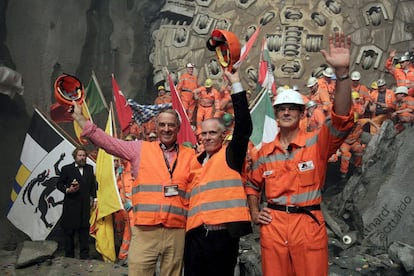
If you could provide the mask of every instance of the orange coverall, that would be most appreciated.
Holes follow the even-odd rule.
[[[395,95],[393,91],[389,89],[386,89],[385,94],[385,103],[387,106],[387,108],[395,109],[395,105],[396,99]],[[391,111],[384,114],[378,114],[374,113],[374,115],[372,119],[378,126],[381,126],[383,122],[391,117],[391,112],[393,111]],[[371,96],[374,106],[377,101],[378,103],[378,97],[380,92],[378,90],[374,90],[371,94]],[[376,128],[372,127],[370,129],[371,134],[375,134],[378,130]]]
[[[252,170],[248,175],[248,179],[245,190],[248,195],[253,195],[259,198],[262,192],[266,195],[267,203],[282,205],[309,206],[320,204],[322,200],[321,193],[324,183],[328,159],[339,147],[354,124],[352,114],[345,116],[339,116],[331,112],[331,119],[327,120],[318,132],[310,132],[300,129],[298,135],[289,146],[291,150],[286,154],[280,140],[280,133],[273,142],[264,144],[258,153],[257,159],[253,162]],[[263,275],[268,276],[276,275],[291,276],[319,276],[328,274],[328,239],[323,216],[321,209],[309,211],[311,215],[303,213],[292,213],[271,209],[272,222],[268,224],[261,225],[260,230]]]
[[[365,147],[360,143],[360,137],[363,131],[364,126],[372,120],[365,118],[363,118],[358,120],[352,132],[348,135],[346,139],[340,148],[341,152],[340,172],[345,174],[348,173],[350,161],[353,152],[354,155],[354,164],[356,168],[360,168],[362,164],[362,160],[363,152]]]
[[[406,70],[405,70],[401,68],[396,68],[392,63],[392,59],[388,58],[386,61],[385,67],[394,77],[396,81],[397,86],[406,86],[409,90],[408,89],[409,96],[410,96],[414,97],[414,68],[413,64],[409,64]]]
[[[201,87],[195,90],[195,97],[198,101],[197,108],[197,134],[201,133],[201,122],[205,120],[213,117],[214,113],[214,109],[215,99],[217,98],[218,92],[215,88],[211,87],[210,91],[209,89],[208,91],[206,87]]]
[[[134,181],[131,170],[131,166],[130,162],[126,161],[122,161],[122,166],[123,170],[119,174],[117,181],[118,189],[119,189],[122,202],[124,205],[125,210],[121,210],[116,213],[117,218],[116,221],[120,221],[120,224],[123,225],[123,233],[122,242],[119,250],[118,259],[123,260],[127,259],[128,253],[131,237],[131,230],[133,219],[134,219],[133,214],[131,198],[132,194],[132,185]]]
[[[195,107],[195,101],[193,97],[193,92],[198,86],[197,82],[197,78],[195,75],[191,75],[188,73],[183,73],[185,74],[181,75],[179,81],[177,85],[177,90],[179,94],[184,108],[191,122],[193,119],[193,115]]]

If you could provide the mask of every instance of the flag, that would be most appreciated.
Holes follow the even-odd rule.
[[[247,58],[248,53],[249,53],[258,37],[260,30],[260,26],[259,26],[252,35],[246,43],[241,49],[241,52],[239,60],[236,62],[234,66],[236,67],[240,66],[243,61]]]
[[[96,164],[96,177],[98,184],[97,196],[98,202],[97,208],[93,210],[90,219],[90,233],[96,240],[96,249],[102,256],[105,262],[115,262],[116,258],[115,249],[114,234],[112,218],[112,214],[124,208],[123,207],[117,186],[114,168],[114,157],[100,148],[98,154]],[[111,112],[109,112],[105,132],[113,137],[112,120]]]
[[[192,130],[190,122],[186,113],[184,110],[181,100],[178,95],[176,90],[175,87],[174,83],[170,74],[168,74],[168,81],[169,83],[172,100],[172,104],[173,108],[177,111],[180,116],[181,120],[181,124],[179,132],[177,138],[179,144],[181,144],[185,142],[191,142],[192,146],[197,144],[197,140],[193,130]]]
[[[85,139],[84,139],[81,137],[82,129],[78,123],[78,122],[74,120],[74,131],[76,136],[78,140],[81,144],[86,144],[89,142]],[[91,120],[93,122],[86,102],[84,101],[82,105],[82,113],[87,120]]]
[[[136,122],[140,125],[141,125],[151,120],[151,118],[157,115],[163,110],[170,108],[172,108],[172,104],[170,103],[154,105],[141,105],[130,99],[128,99],[128,103],[131,108],[133,112],[133,117]]]
[[[270,142],[274,140],[279,130],[275,120],[275,116],[268,92],[266,89],[262,89],[261,95],[259,99],[255,105],[251,110],[251,116],[253,124],[253,131],[250,140],[258,150],[262,145],[262,143],[266,143]]]
[[[120,126],[120,127],[123,132],[127,130],[129,126],[132,119],[132,111],[127,102],[116,81],[113,74],[112,75],[112,83],[114,98],[117,115]]]
[[[33,240],[45,240],[61,216],[64,196],[64,191],[57,190],[56,186],[62,166],[66,165],[73,162],[72,153],[75,147],[60,134],[41,112],[36,109],[34,113],[27,132],[20,157],[20,162],[12,189],[7,218],[19,229],[25,233]]]
[[[98,113],[105,109],[109,110],[108,106],[103,95],[102,91],[98,82],[95,74],[93,70],[92,73],[91,79],[85,89],[85,99],[89,109],[90,114],[93,115]]]
[[[268,40],[264,39],[262,45],[262,50],[260,62],[259,67],[258,79],[258,83],[261,87],[266,88],[269,92],[270,90],[273,95],[276,95],[276,87],[274,75],[273,73],[271,60],[267,46],[267,41]]]
[[[69,107],[64,105],[62,105],[56,102],[57,103],[53,103],[50,107],[50,116],[53,121],[57,123],[70,122],[71,122],[74,120],[70,112],[68,112]]]

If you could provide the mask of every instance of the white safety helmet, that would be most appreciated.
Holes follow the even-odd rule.
[[[356,71],[353,71],[351,74],[351,80],[355,80],[353,81],[359,80],[361,79],[361,75],[360,72]]]
[[[318,81],[317,78],[313,77],[310,77],[307,82],[307,86],[308,88],[312,87],[316,84],[317,84]]]
[[[386,82],[384,79],[380,79],[377,81],[377,85],[378,87],[383,86],[387,83]]]
[[[283,93],[278,94],[273,104],[273,106],[275,106],[283,104],[291,104],[304,105],[304,101],[302,95],[298,92],[295,91],[291,89],[287,89],[282,92]]]
[[[408,95],[408,88],[405,86],[398,86],[395,91],[395,94],[404,94]]]
[[[307,108],[310,108],[318,105],[317,104],[315,101],[311,100],[309,101],[305,104],[306,109]]]
[[[331,67],[327,67],[323,72],[323,75],[327,77],[332,78],[334,75],[333,69]]]
[[[403,63],[402,62],[410,60],[410,57],[408,55],[404,55],[399,58],[399,63]]]
[[[187,63],[186,66],[186,68],[194,68],[194,64],[190,63]]]

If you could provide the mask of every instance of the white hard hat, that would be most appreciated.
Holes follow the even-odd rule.
[[[398,86],[395,91],[395,94],[404,94],[408,95],[408,88],[405,86]]]
[[[410,57],[408,55],[404,55],[399,58],[399,63],[403,63],[402,62],[410,60]]]
[[[315,101],[311,100],[309,101],[305,104],[306,109],[307,108],[310,108],[318,105],[317,104]]]
[[[310,77],[307,82],[307,87],[309,87],[309,88],[314,86],[318,81],[317,78],[313,77]]]
[[[331,67],[327,67],[323,72],[323,75],[327,77],[332,78],[334,75],[333,69]]]
[[[291,89],[287,89],[282,92],[283,93],[278,94],[273,104],[273,106],[279,105],[282,104],[289,104],[287,103],[293,104],[304,105],[304,101],[302,95],[298,92],[295,91]]]
[[[380,79],[377,81],[377,85],[378,87],[383,86],[387,83],[386,82],[384,79]]]
[[[353,71],[351,74],[351,80],[359,80],[361,79],[361,75],[360,72],[356,71]]]
[[[194,68],[194,65],[191,63],[187,63],[186,67],[189,68]]]

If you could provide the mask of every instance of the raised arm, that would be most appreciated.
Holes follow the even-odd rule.
[[[351,81],[349,77],[350,54],[351,42],[351,37],[346,35],[342,32],[337,32],[334,34],[329,36],[329,51],[321,50],[321,53],[325,59],[328,64],[335,70],[336,78],[336,87],[334,103],[334,110],[337,115],[341,115],[343,116],[348,114],[352,104],[351,95]]]

